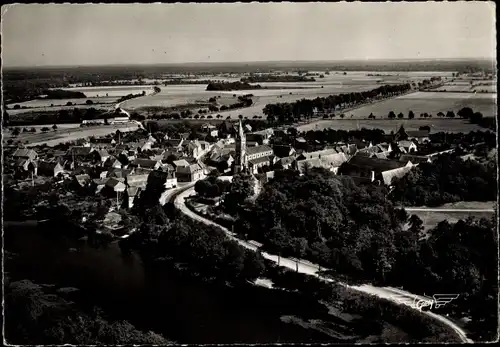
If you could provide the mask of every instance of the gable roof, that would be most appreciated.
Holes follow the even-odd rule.
[[[248,161],[249,164],[256,165],[262,163],[268,162],[272,164],[272,158],[268,156],[263,156],[265,157],[262,157],[254,159]]]
[[[139,166],[143,168],[153,168],[160,162],[154,160],[142,158],[136,158],[132,163],[132,165],[137,166]]]
[[[417,137],[415,138],[422,137],[428,137],[430,133],[430,131],[426,130],[415,130],[413,131],[405,131],[409,138],[410,137]]]
[[[173,161],[173,165],[177,168],[182,167],[186,167],[190,165],[185,159],[181,159],[179,160]]]
[[[361,168],[365,168],[370,170],[382,172],[402,167],[406,165],[407,163],[399,161],[374,158],[371,158],[355,155],[346,163],[350,166],[355,166]]]
[[[279,159],[276,164],[283,166],[291,164],[296,161],[296,158],[293,156],[288,156]]]
[[[38,155],[37,154],[34,150],[30,149],[17,149],[13,154],[12,156],[14,157],[29,158],[33,159],[34,158]]]
[[[429,157],[423,156],[414,155],[410,154],[402,154],[398,160],[406,163],[410,160],[413,164],[417,164],[430,161],[429,160]]]
[[[325,150],[321,150],[312,152],[304,152],[300,155],[302,156],[306,159],[311,159],[318,158],[329,155],[333,154],[337,154],[337,151],[334,149],[323,149]]]
[[[67,153],[68,155],[83,156],[87,156],[91,154],[94,150],[95,149],[91,147],[79,146],[74,146],[70,148]]]
[[[147,184],[149,174],[132,174],[134,175],[129,175],[126,177],[126,181],[129,186],[135,186],[139,187],[140,186],[145,187]]]
[[[266,145],[263,145],[259,146],[251,147],[247,148],[247,155],[249,155],[271,151],[272,153],[272,148]]]
[[[409,166],[399,168],[382,172],[382,174],[383,180],[386,185],[390,185],[393,179],[393,178],[397,177],[398,178],[402,177],[408,173],[411,169],[411,167]]]
[[[196,164],[191,164],[187,166],[178,166],[177,168],[177,172],[182,173],[193,173],[202,170],[202,169],[198,163],[194,163]]]
[[[48,174],[53,175],[55,170],[57,166],[58,167],[62,170],[63,169],[61,165],[58,161],[39,161],[38,164],[38,171],[37,169],[38,174]]]
[[[415,145],[412,141],[404,140],[398,142],[398,146],[405,148],[409,148],[410,146]]]

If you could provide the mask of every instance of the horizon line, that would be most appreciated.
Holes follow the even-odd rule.
[[[251,61],[218,61],[186,62],[164,63],[123,63],[93,64],[73,65],[69,64],[61,65],[41,65],[19,66],[14,66],[2,65],[2,69],[14,69],[37,68],[71,68],[86,67],[137,66],[172,66],[195,65],[213,65],[217,64],[244,65],[254,64],[287,63],[346,63],[350,62],[355,63],[368,62],[398,62],[402,63],[409,62],[449,61],[490,61],[495,62],[496,58],[492,57],[474,57],[454,58],[447,57],[443,58],[414,58],[384,59],[380,58],[368,59],[348,59],[326,60],[273,60]]]

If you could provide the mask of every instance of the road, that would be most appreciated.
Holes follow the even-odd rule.
[[[445,208],[418,208],[404,207],[404,209],[408,212],[437,212],[454,213],[452,212],[461,213],[472,213],[476,212],[481,213],[490,213],[488,212],[495,213],[494,209],[467,209]]]
[[[398,289],[390,287],[377,287],[367,284],[355,286],[348,285],[330,278],[318,275],[319,265],[303,260],[280,257],[266,252],[261,252],[263,257],[276,263],[280,266],[308,275],[314,276],[327,282],[334,282],[360,292],[386,299],[399,305],[400,303],[395,296],[403,296],[411,300],[417,298],[422,299],[423,297]],[[184,188],[178,191],[179,194],[174,197],[174,206],[187,216],[208,225],[212,225],[218,227],[224,231],[229,238],[235,241],[241,246],[254,251],[259,250],[254,241],[246,241],[236,238],[234,234],[226,228],[191,211],[185,204],[185,198],[194,193],[194,187]],[[473,341],[467,338],[466,333],[458,326],[450,320],[444,317],[428,311],[422,311],[420,312],[440,321],[455,331],[463,343],[473,343]]]

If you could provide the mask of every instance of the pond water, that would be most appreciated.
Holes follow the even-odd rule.
[[[85,242],[50,236],[39,227],[15,226],[5,228],[5,249],[16,254],[12,259],[6,259],[5,270],[11,280],[29,279],[37,283],[50,284],[80,288],[84,294],[114,318],[128,320],[139,329],[152,330],[179,343],[225,343],[324,342],[337,342],[327,335],[279,321],[282,315],[299,315],[311,309],[311,303],[295,301],[292,305],[284,293],[257,287],[236,290],[205,285],[195,281],[182,278],[172,271],[145,269],[138,255],[123,256],[117,243],[113,243],[104,248],[97,248]]]

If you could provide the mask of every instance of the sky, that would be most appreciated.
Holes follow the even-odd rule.
[[[156,4],[87,4],[83,5],[61,4],[22,4],[2,6],[2,65],[7,66],[38,66],[132,64],[161,64],[195,62],[236,62],[310,60],[419,59],[450,58],[496,58],[495,9],[493,2],[403,3],[355,3],[302,3]]]

